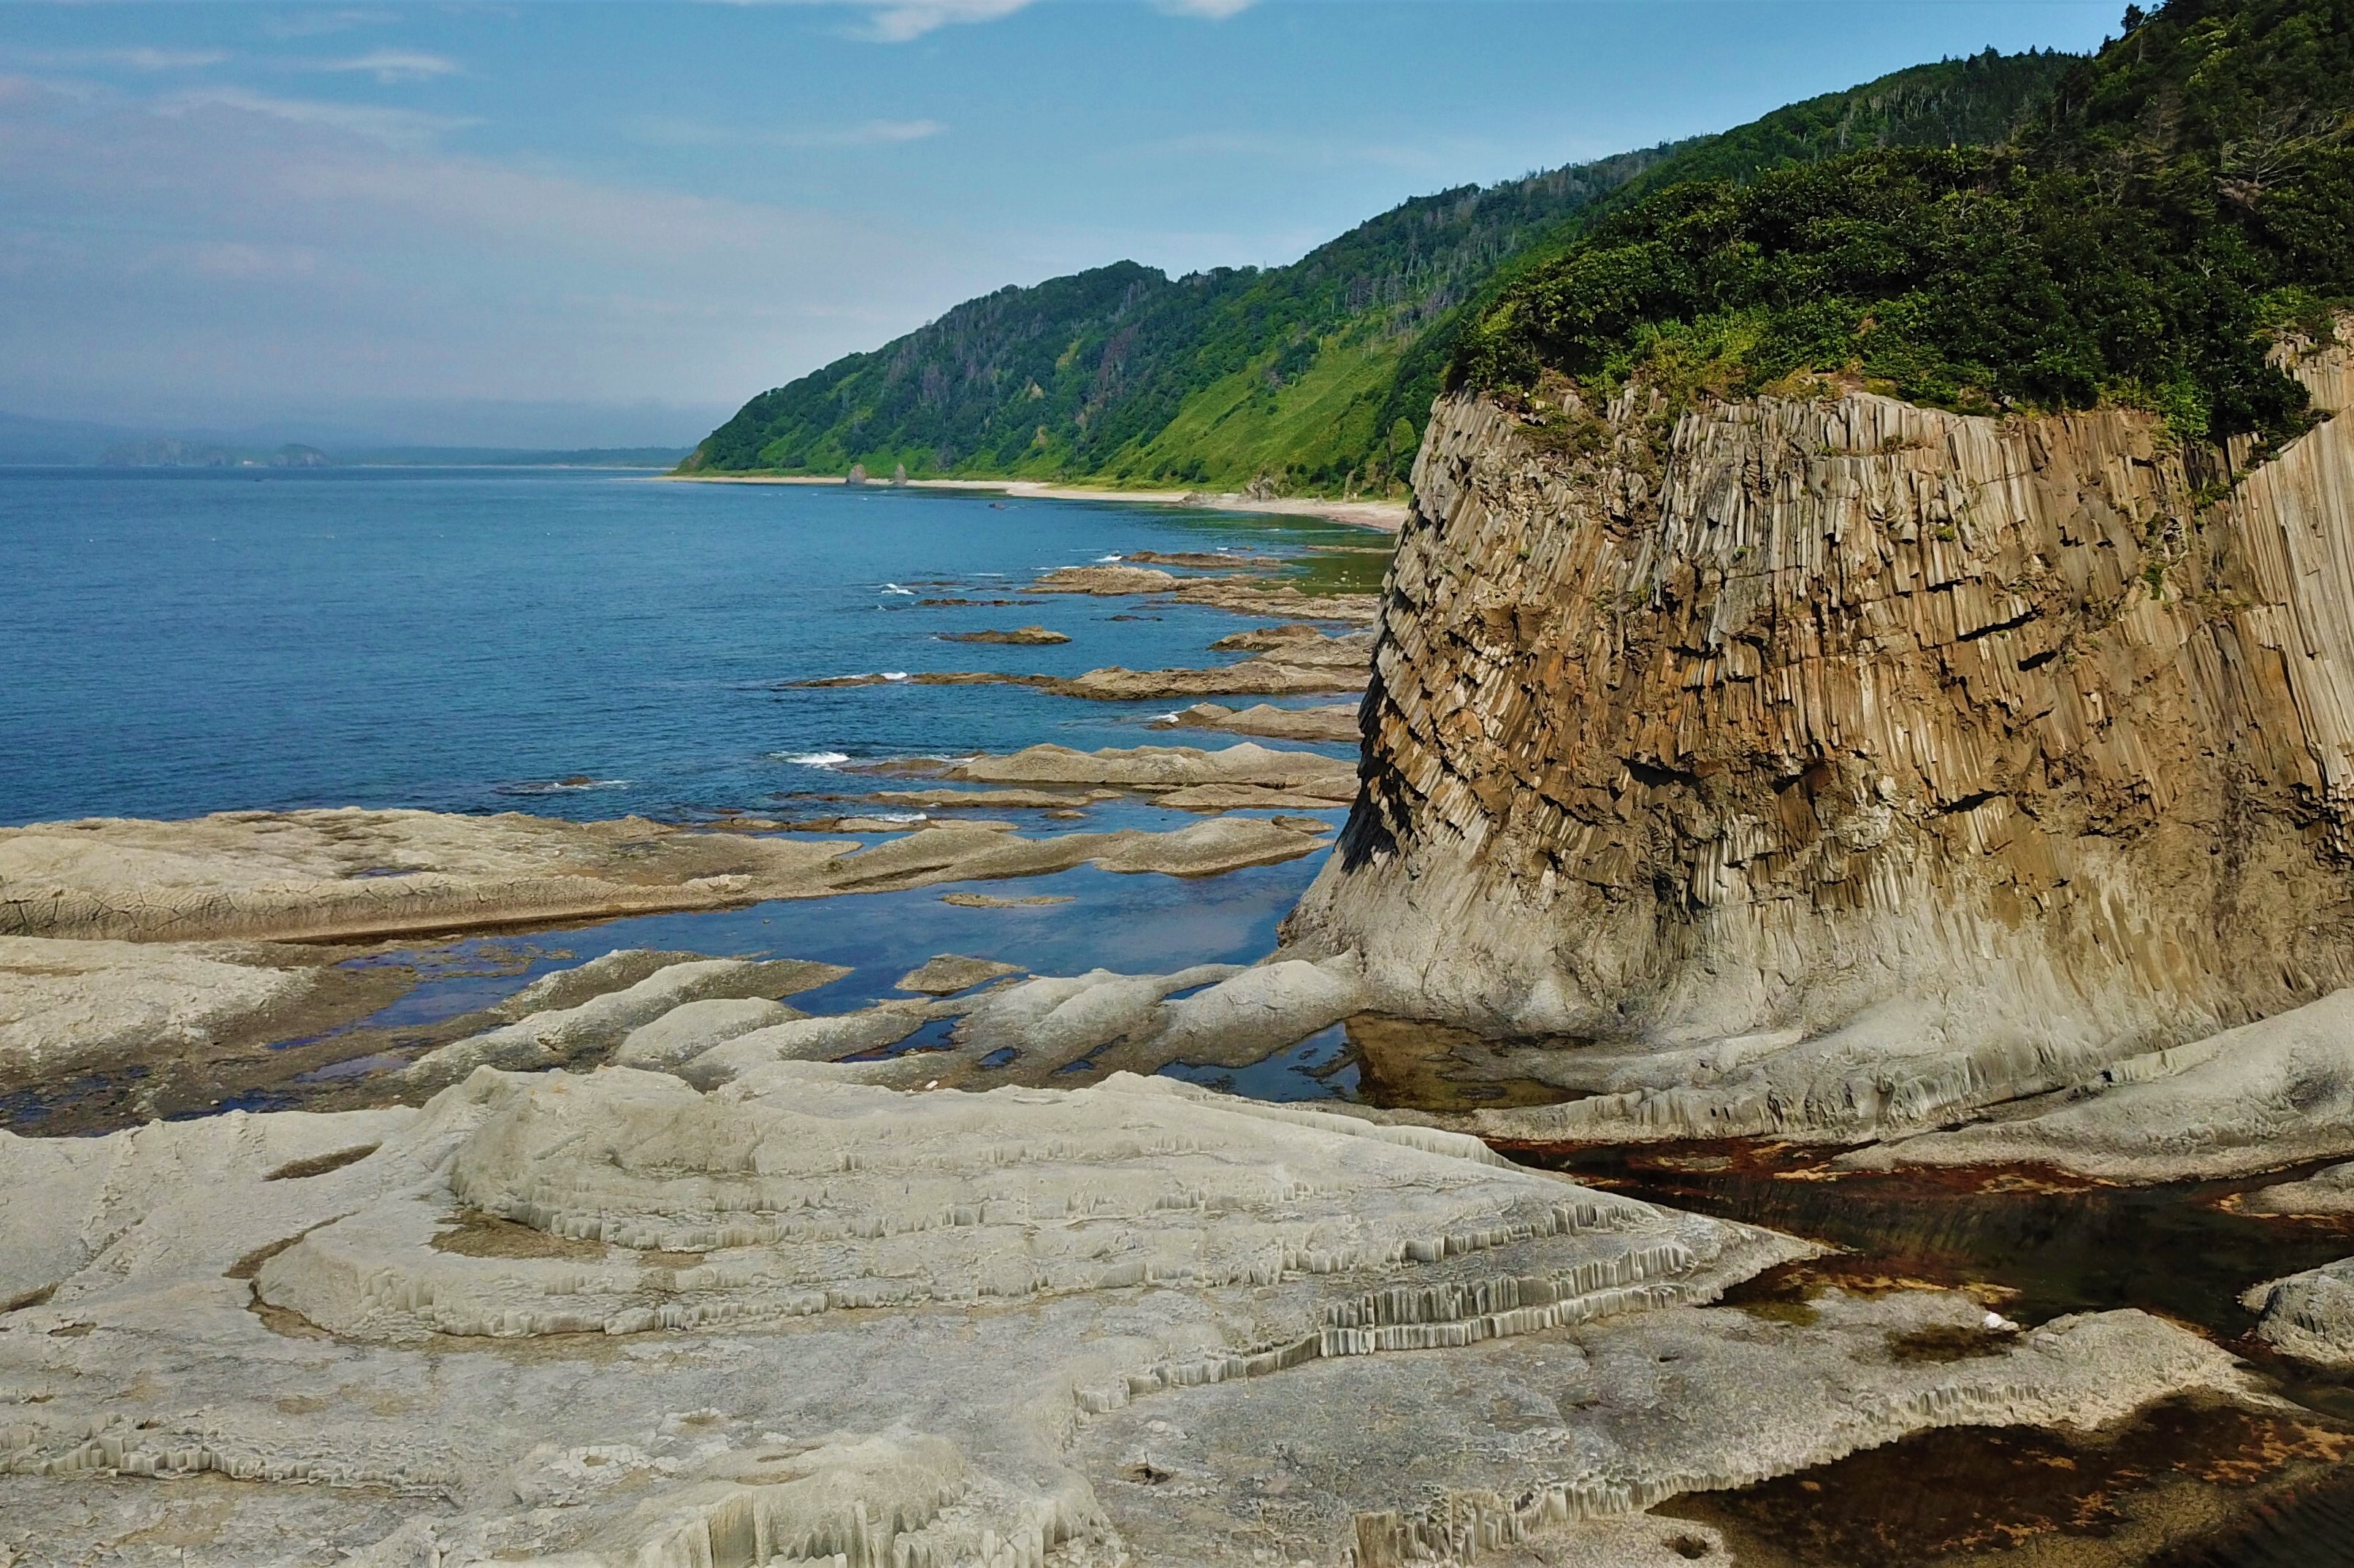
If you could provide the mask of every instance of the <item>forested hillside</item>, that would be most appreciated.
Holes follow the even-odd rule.
[[[2125,35],[2064,74],[2051,98],[2000,149],[1871,150],[1753,179],[1681,185],[1631,203],[1501,291],[1463,337],[1453,375],[1502,393],[1532,390],[1550,373],[1601,393],[1638,372],[1684,395],[1843,378],[1962,411],[2084,408],[2105,401],[2159,409],[2181,436],[2285,438],[2310,420],[2305,390],[2265,361],[2268,342],[2284,327],[2318,332],[2334,309],[2354,302],[2354,0],[2176,0],[2150,16],[2130,7]]]
[[[1483,188],[1469,186],[1404,203],[1283,269],[1215,270],[1173,280],[1131,261],[985,296],[873,353],[853,355],[753,400],[700,446],[686,471],[886,472],[903,463],[912,476],[1009,476],[1229,489],[1257,483],[1279,492],[1381,493],[1402,479],[1443,374],[1469,323],[1490,319],[1502,292],[1553,260],[1604,215],[1640,206],[1647,196],[1691,181],[1745,181],[1776,168],[1840,158],[1856,150],[1995,141],[2046,97],[2073,56],[1988,53],[1910,69],[1850,90],[1806,101],[1723,134],[1626,154]]]

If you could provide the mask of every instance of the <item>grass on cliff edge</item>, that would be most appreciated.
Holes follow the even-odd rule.
[[[2275,443],[2311,423],[2307,395],[2264,357],[2284,327],[2319,334],[2332,307],[2354,296],[2354,0],[2175,0],[2149,17],[2129,8],[2126,34],[2065,74],[2052,101],[2001,149],[1884,149],[1773,173],[1744,185],[1724,181],[1683,185],[1649,196],[1518,282],[1463,336],[1448,385],[1521,393],[1549,370],[1605,394],[1638,373],[1685,394],[1746,395],[1799,372],[1859,375],[1909,400],[1968,412],[2079,408],[2111,403],[2157,409],[2187,439],[2250,434]]]

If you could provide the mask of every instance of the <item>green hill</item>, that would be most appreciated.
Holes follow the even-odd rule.
[[[1734,394],[1809,378],[1860,380],[1917,401],[1975,411],[2085,408],[2106,402],[2156,408],[2184,437],[2288,436],[2310,420],[2305,391],[2264,360],[2273,335],[2285,326],[2313,331],[2354,296],[2354,0],[2175,0],[2151,16],[2129,8],[2126,35],[2064,73],[2050,99],[1999,149],[1874,149],[1755,177],[1682,185],[1630,203],[1500,291],[1458,344],[1454,378],[1508,394],[1532,390],[1549,375],[1602,392],[1638,372],[1679,393]]]
[[[752,400],[698,447],[684,471],[844,474],[854,462],[880,473],[903,464],[911,476],[1025,477],[1126,485],[1376,493],[1396,485],[1411,461],[1430,403],[1467,328],[1490,318],[1503,292],[1557,258],[1595,221],[1688,181],[1748,181],[1769,170],[1838,159],[1857,150],[1996,141],[2045,98],[2073,56],[1987,54],[1914,68],[1852,90],[1797,103],[1734,131],[1482,187],[1467,186],[1402,204],[1282,269],[1216,270],[1174,279],[1130,261],[978,298],[875,352],[850,356]]]

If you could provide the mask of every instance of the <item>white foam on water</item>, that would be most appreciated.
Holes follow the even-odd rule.
[[[833,751],[824,751],[799,754],[775,753],[768,754],[773,758],[798,765],[818,768],[832,768],[850,760],[848,754]]]

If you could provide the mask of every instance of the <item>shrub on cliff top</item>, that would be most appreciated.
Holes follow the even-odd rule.
[[[2304,389],[2264,361],[2271,334],[2354,296],[2354,0],[2176,0],[2064,76],[2052,103],[2005,147],[1988,151],[1885,150],[1778,172],[1745,185],[1703,182],[1665,190],[1614,218],[1507,293],[1467,335],[1452,368],[1453,385],[1524,391],[1549,369],[1603,391],[1638,372],[1686,389],[1740,395],[1800,372],[1859,376],[1908,399],[1969,411],[2089,407],[2105,400],[2159,409],[2186,436],[2288,436],[2310,420]]]

